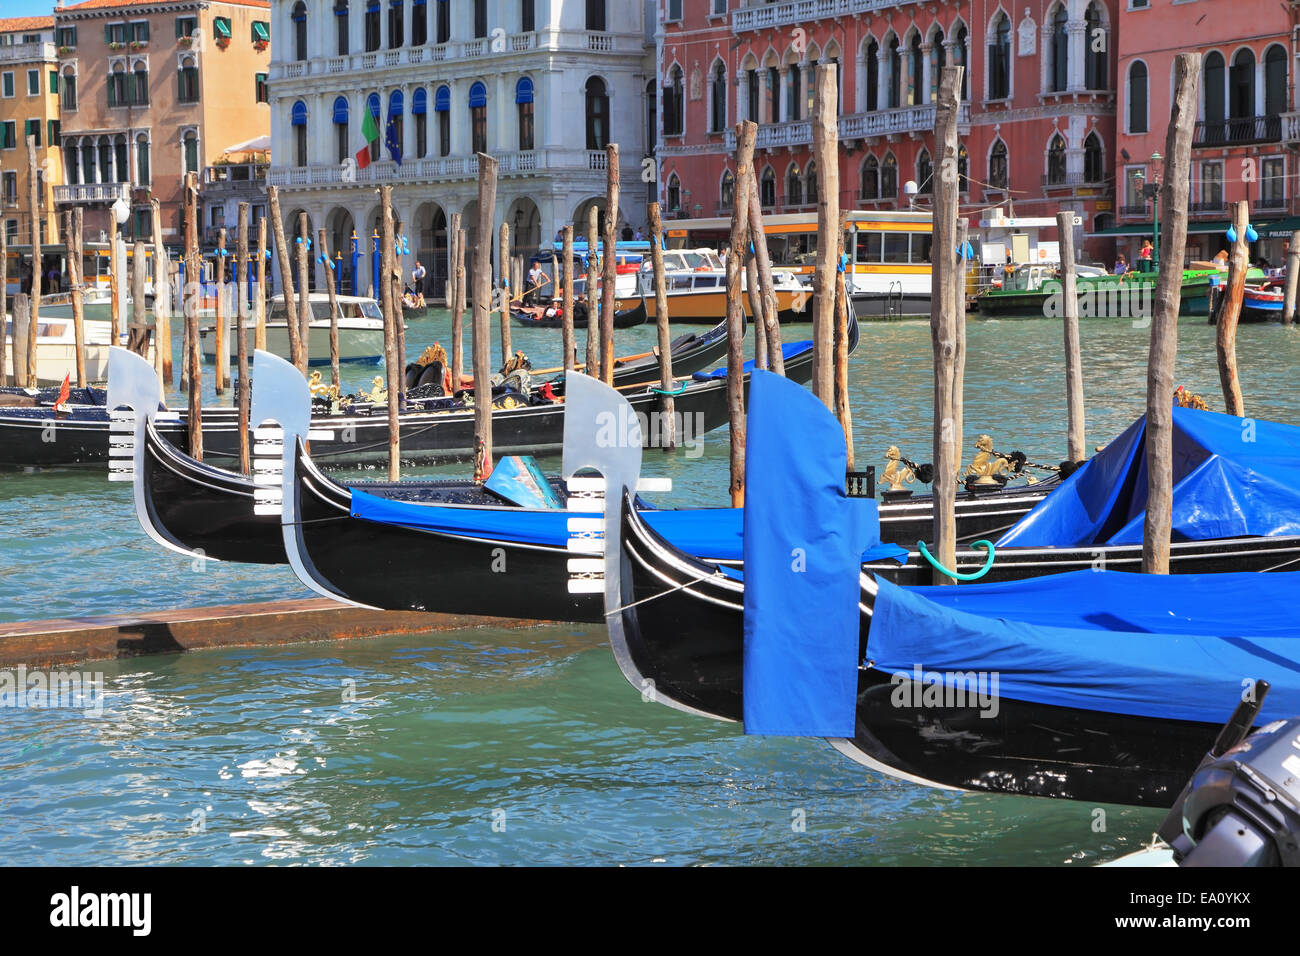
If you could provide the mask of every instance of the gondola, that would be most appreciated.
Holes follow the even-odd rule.
[[[1228,574],[1154,577],[1103,571],[1075,572],[1024,582],[908,590],[861,572],[852,553],[820,571],[841,584],[842,608],[831,597],[817,602],[817,628],[807,627],[807,608],[774,582],[780,575],[741,574],[682,552],[647,525],[628,497],[623,450],[596,449],[583,463],[614,475],[605,527],[605,600],[612,651],[627,680],[644,695],[683,711],[746,724],[747,732],[819,736],[862,765],[931,786],[1137,805],[1170,806],[1217,736],[1224,715],[1260,678],[1272,684],[1259,723],[1300,710],[1300,640],[1295,633],[1293,605],[1300,574]],[[811,514],[824,523],[838,505],[824,483],[800,488],[800,511],[789,509],[790,486],[758,479],[746,491],[758,526]],[[745,566],[763,567],[766,555],[788,565],[789,542],[776,534],[765,544],[746,535]],[[750,453],[791,444],[789,432],[765,440],[760,397],[750,415]],[[820,422],[820,452],[805,438],[811,423],[801,418],[799,455],[825,454],[835,421]],[[793,651],[766,637],[784,625],[810,645]],[[770,730],[769,721],[804,712],[813,715],[796,731]],[[837,646],[823,637],[842,611],[850,616]],[[759,396],[773,377],[760,376]],[[746,595],[749,583],[764,592]]]
[[[519,326],[538,328],[562,328],[563,318],[560,307],[555,303],[550,307],[526,307],[513,309],[511,313],[513,321]],[[647,308],[644,294],[638,303],[626,309],[614,312],[613,327],[617,329],[626,329],[644,324],[647,320]],[[582,303],[574,303],[574,326],[579,329],[585,328],[588,322],[588,308]]]

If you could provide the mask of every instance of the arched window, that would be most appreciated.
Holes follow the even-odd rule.
[[[860,198],[864,200],[875,200],[879,198],[880,189],[879,176],[880,172],[878,160],[873,156],[868,156],[861,169],[860,186]]]
[[[130,100],[128,90],[127,76],[125,66],[120,62],[113,65],[108,76],[107,99],[109,108],[129,105]]]
[[[966,146],[963,144],[959,146],[957,159],[958,189],[960,193],[965,193],[969,191],[969,154]]]
[[[767,90],[770,107],[770,123],[776,123],[781,121],[780,70],[775,66],[770,66],[767,70]]]
[[[435,103],[434,108],[438,119],[439,155],[443,157],[450,155],[451,145],[450,141],[451,135],[450,119],[451,97],[450,89],[446,84],[438,88],[435,94]]]
[[[989,99],[1004,99],[1010,97],[1011,81],[1011,21],[1005,13],[1000,13],[995,24],[989,59]]]
[[[888,153],[881,164],[880,189],[880,198],[885,199],[896,199],[898,192],[898,170],[896,157],[892,153]]]
[[[177,74],[178,80],[178,87],[177,98],[179,103],[196,103],[199,99],[199,79],[195,58],[187,55],[183,57]]]
[[[936,29],[930,40],[930,85],[923,98],[925,102],[934,102],[937,98],[937,92],[943,69],[946,65],[946,51],[943,44],[944,35],[941,29]]]
[[[294,57],[295,61],[304,61],[308,59],[307,8],[304,0],[300,0],[292,6],[291,19],[293,23],[294,39],[293,43]]]
[[[332,119],[335,126],[336,134],[337,158],[340,163],[345,162],[351,154],[351,143],[349,135],[349,104],[345,97],[339,96],[334,100],[332,110]]]
[[[388,131],[388,124],[393,128],[397,156],[401,156],[405,151],[404,128],[404,96],[400,90],[395,90],[390,93],[388,104],[388,121],[384,128],[383,137],[385,144],[391,155],[393,151]]]
[[[1143,133],[1148,131],[1147,110],[1147,83],[1148,77],[1146,65],[1141,61],[1135,61],[1129,66],[1128,79],[1128,123],[1127,132],[1132,133]]]
[[[757,69],[749,69],[745,74],[747,101],[747,118],[756,124],[760,122],[760,101],[761,93],[760,74]]]
[[[1274,44],[1266,50],[1264,58],[1264,97],[1265,101],[1264,114],[1271,117],[1286,112],[1287,86],[1287,55],[1282,45]]]
[[[653,154],[657,140],[657,125],[658,121],[656,81],[652,80],[646,83],[645,95],[646,153]]]
[[[518,118],[518,149],[525,151],[534,150],[534,86],[530,77],[521,77],[516,84],[515,96]]]
[[[1233,56],[1229,80],[1229,117],[1233,120],[1242,120],[1253,119],[1255,115],[1255,59],[1253,51],[1244,47]],[[1234,135],[1238,125],[1234,124]]]
[[[609,99],[604,81],[598,77],[590,77],[586,84],[585,90],[586,141],[588,150],[604,150],[609,141]]]
[[[63,69],[60,82],[60,105],[63,110],[77,110],[77,75],[75,67],[69,65]]]
[[[1047,178],[1048,184],[1056,185],[1066,183],[1066,146],[1064,140],[1059,133],[1054,135],[1049,145],[1047,156]]]
[[[198,134],[194,129],[184,131],[182,142],[184,158],[184,172],[199,172]]]
[[[1085,52],[1085,87],[1090,90],[1106,90],[1108,69],[1107,58],[1107,51],[1109,47],[1109,40],[1102,23],[1100,8],[1096,2],[1089,3],[1085,16],[1086,31],[1084,36]]]
[[[765,168],[760,180],[760,197],[761,205],[765,208],[771,208],[775,206],[776,202],[776,185],[775,174],[770,166]]]
[[[879,98],[879,61],[880,49],[878,43],[872,38],[868,44],[866,50],[864,67],[866,72],[865,79],[865,110],[870,111],[878,110]]]
[[[294,135],[295,151],[295,166],[307,166],[307,107],[304,101],[295,101],[291,109],[291,126]]]
[[[666,193],[666,202],[669,212],[674,214],[680,212],[681,208],[681,194],[680,181],[675,173],[670,176],[668,181]]]
[[[680,65],[674,64],[668,75],[668,82],[664,89],[663,98],[663,128],[665,136],[674,136],[681,135],[683,131],[684,115],[683,75]]]
[[[815,204],[819,202],[819,197],[818,178],[816,164],[810,161],[807,168],[804,184],[804,195],[805,203],[810,204]]]
[[[376,127],[382,129],[383,123],[381,119],[381,101],[378,93],[372,93],[366,100],[366,109],[373,118]],[[371,143],[369,147],[371,162],[377,162],[380,158],[380,143],[383,139],[382,135]]]
[[[404,41],[403,6],[402,0],[390,0],[388,21],[389,27],[389,49],[401,48]]]
[[[989,161],[988,178],[989,186],[993,188],[1006,189],[1008,185],[1008,154],[1006,144],[999,138],[993,145],[990,152]]]
[[[137,173],[136,184],[140,186],[148,186],[151,182],[150,155],[149,140],[147,134],[141,133],[136,137],[136,153]]]
[[[116,166],[116,182],[129,182],[130,178],[128,158],[128,140],[124,134],[118,134],[114,139],[113,145],[114,159]]]
[[[968,31],[964,24],[958,28],[954,45],[954,65],[960,65],[964,67],[962,75],[960,95],[960,100],[965,101],[969,99],[968,90],[969,59],[968,38]]]
[[[136,63],[133,72],[134,83],[133,88],[133,95],[131,101],[133,105],[148,105],[150,101],[149,92],[149,76],[147,64],[143,61]]]
[[[720,201],[720,208],[723,210],[732,210],[735,198],[735,182],[733,174],[729,170],[724,172],[721,182],[719,195]]]
[[[1202,86],[1204,95],[1205,109],[1204,114],[1207,125],[1212,127],[1207,130],[1207,136],[1214,136],[1214,127],[1210,124],[1217,124],[1220,129],[1227,116],[1225,96],[1225,75],[1226,65],[1223,55],[1217,51],[1212,51],[1204,56]]]
[[[346,55],[350,52],[349,45],[349,0],[336,0],[333,7],[336,29],[336,51],[338,55]]]
[[[787,206],[798,206],[803,204],[803,186],[801,172],[797,164],[792,164],[787,173],[785,202]]]
[[[927,148],[922,148],[917,158],[916,169],[916,180],[918,187],[918,193],[923,195],[933,193],[933,168],[930,154]]]
[[[1065,90],[1068,82],[1069,42],[1066,26],[1068,15],[1064,5],[1057,5],[1051,21],[1051,57],[1048,90],[1052,92],[1061,92]]]
[[[471,151],[476,153],[487,152],[487,124],[486,120],[487,104],[487,90],[485,84],[480,81],[473,84],[469,92],[469,101],[471,125]]]
[[[427,91],[422,87],[417,87],[412,94],[412,100],[411,111],[415,128],[415,157],[424,158],[428,153],[428,140],[427,117],[428,108],[427,97]],[[418,6],[413,8],[413,12],[419,9]]]
[[[923,90],[924,76],[924,58],[921,48],[922,44],[919,32],[913,32],[909,47],[910,61],[910,88],[909,105],[919,105],[924,102],[927,97]]]
[[[726,86],[726,73],[724,65],[721,61],[717,61],[713,67],[711,81],[711,124],[710,128],[712,132],[722,132],[726,124]]]
[[[381,38],[381,26],[380,22],[381,12],[379,0],[365,0],[365,12],[363,20],[364,34],[364,48],[366,52],[373,52],[379,50]]]
[[[450,0],[436,0],[436,27],[435,42],[439,44],[447,43],[450,39]]]
[[[802,80],[802,71],[798,65],[791,63],[787,69],[787,75],[789,95],[789,101],[788,120],[795,121],[802,119],[801,105],[802,101],[801,91],[803,87]]]
[[[889,48],[889,83],[888,108],[897,108],[901,106],[902,98],[901,90],[902,78],[902,58],[898,36],[895,35],[890,37]]]
[[[1092,131],[1084,140],[1084,178],[1086,183],[1102,183],[1104,179],[1104,160],[1101,142],[1096,133]]]
[[[96,182],[95,147],[90,139],[82,139],[80,149],[81,153],[82,181],[88,184]]]

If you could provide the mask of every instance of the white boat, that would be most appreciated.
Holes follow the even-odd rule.
[[[384,351],[383,315],[379,304],[373,298],[339,295],[339,357],[341,362],[381,362]],[[327,293],[310,293],[309,300],[312,316],[309,339],[309,365],[328,365],[330,361],[330,301]],[[283,294],[273,297],[269,303],[266,323],[267,350],[285,358],[289,357],[289,338]],[[210,362],[215,360],[215,325],[200,330],[204,359]],[[255,345],[255,322],[251,315],[244,319],[244,331],[250,357]],[[238,346],[234,334],[234,322],[232,318],[229,322],[227,339],[231,357],[236,357]]]
[[[37,352],[37,385],[60,385],[67,375],[75,386],[77,378],[76,365],[75,333],[72,319],[55,316],[47,317],[42,311],[38,323]],[[110,328],[108,322],[85,322],[84,326],[86,341],[86,374],[89,382],[106,382],[110,344]],[[6,314],[4,331],[6,344],[4,374],[12,381],[14,376],[13,326],[12,317]],[[125,347],[129,334],[124,330],[119,334],[119,344]],[[153,348],[151,343],[147,360],[153,361]]]

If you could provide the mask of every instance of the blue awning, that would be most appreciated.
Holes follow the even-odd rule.
[[[344,125],[349,122],[349,104],[345,97],[340,96],[336,98],[333,104],[333,122],[337,124]]]
[[[486,86],[481,82],[476,82],[471,87],[469,93],[469,106],[473,108],[486,107],[487,103],[487,93]]]
[[[367,109],[374,117],[379,118],[381,111],[381,102],[378,93],[372,93],[367,99]]]
[[[532,80],[528,77],[522,77],[516,84],[515,98],[517,104],[533,103],[534,99],[534,88]]]
[[[444,85],[438,88],[435,94],[435,112],[448,112],[450,109],[450,91],[449,87]]]
[[[395,90],[390,93],[388,115],[390,117],[400,117],[404,110],[404,98],[401,90]]]
[[[416,89],[413,93],[411,111],[412,115],[424,115],[427,111],[427,93],[425,89],[421,87]]]
[[[307,107],[304,101],[298,101],[293,104],[291,115],[291,125],[296,126],[305,126],[307,121]]]

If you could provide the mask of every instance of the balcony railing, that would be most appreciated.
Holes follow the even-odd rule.
[[[1070,171],[1059,175],[1043,174],[1042,179],[1042,186],[1050,188],[1062,188],[1080,186],[1101,186],[1104,182],[1104,176],[1097,174],[1091,174],[1081,171]]]
[[[1189,204],[1189,212],[1192,214],[1199,214],[1222,213],[1226,209],[1225,202],[1222,198],[1193,202]]]
[[[54,43],[34,42],[0,46],[0,62],[33,62],[43,60],[52,61],[56,59],[57,49]]]
[[[345,164],[321,164],[305,166],[271,166],[267,177],[267,184],[292,188],[327,185],[349,186],[393,182],[440,182],[473,179],[479,174],[477,156],[468,156],[407,160],[400,166],[389,160],[380,161],[360,170]],[[498,161],[498,173],[503,176],[529,175],[554,171],[566,171],[571,174],[585,171],[603,173],[608,166],[605,151],[571,150],[513,151],[493,154]]]
[[[1285,208],[1286,204],[1285,196],[1281,195],[1274,195],[1272,196],[1262,196],[1257,199],[1254,204],[1255,208],[1262,210],[1275,210]]]
[[[91,203],[112,203],[119,199],[131,201],[131,183],[97,183],[92,184],[58,185],[53,186],[55,202],[80,204]]]
[[[246,163],[209,166],[203,169],[203,184],[228,184],[236,186],[245,184],[259,185],[265,182],[269,166],[264,163]]]
[[[510,35],[499,41],[495,38],[481,38],[433,45],[318,57],[304,61],[272,62],[271,79],[295,79],[313,76],[398,68],[406,66],[475,58],[504,57],[535,50],[543,50],[581,54],[592,52],[641,55],[644,41],[639,34],[599,32],[567,31],[563,33],[522,33]]]
[[[1194,126],[1193,147],[1209,147],[1238,145],[1281,141],[1282,123],[1279,113],[1267,116],[1209,121],[1198,121]]]
[[[1148,215],[1148,207],[1145,202],[1140,204],[1124,204],[1119,207],[1120,216],[1127,216],[1131,217]]]
[[[1300,112],[1293,112],[1281,114],[1282,130],[1283,139],[1287,142],[1296,142],[1300,141]]]
[[[838,122],[838,135],[841,140],[855,139],[907,132],[921,132],[933,130],[935,119],[935,106],[932,104],[841,116]],[[755,143],[756,148],[775,148],[789,146],[806,145],[812,143],[811,122],[801,120],[759,125]],[[968,126],[970,122],[969,103],[961,103],[958,124]],[[734,130],[728,129],[725,134],[725,148],[729,151],[735,148]]]
[[[804,23],[821,18],[850,16],[900,6],[898,0],[794,0],[784,3],[747,7],[733,11],[731,18],[733,32],[737,33],[775,26]]]

